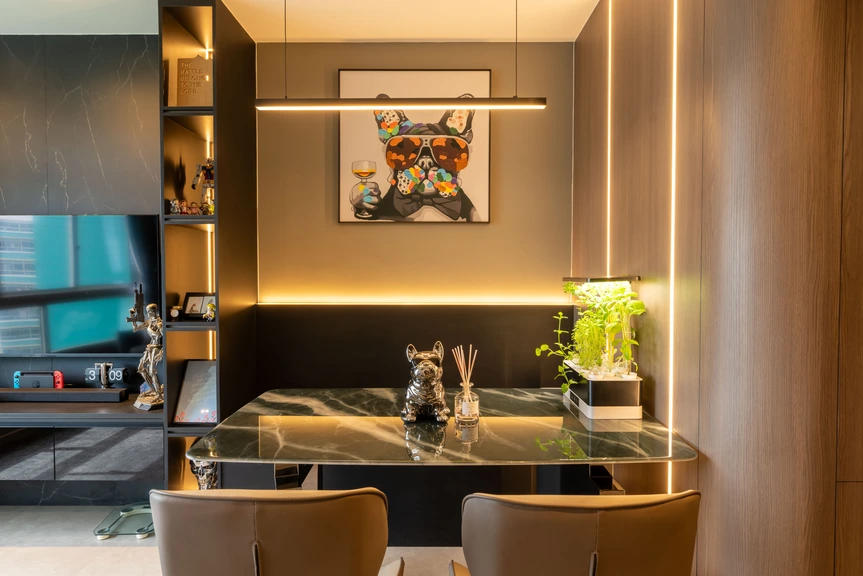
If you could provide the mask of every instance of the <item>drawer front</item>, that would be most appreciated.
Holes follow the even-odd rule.
[[[30,429],[0,428],[0,481],[13,480],[54,480],[54,431],[50,429]]]
[[[93,428],[89,429],[55,429],[55,479],[66,481],[86,480],[137,481],[151,481],[162,482],[164,478],[163,453],[163,431],[159,429]]]

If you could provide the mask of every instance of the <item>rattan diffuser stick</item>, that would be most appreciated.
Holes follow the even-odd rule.
[[[467,394],[469,391],[472,373],[478,351],[474,351],[471,344],[466,358],[463,347],[464,346],[460,345],[452,350],[458,367],[461,378],[463,391]]]

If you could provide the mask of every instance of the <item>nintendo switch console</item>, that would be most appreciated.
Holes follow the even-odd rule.
[[[53,388],[60,389],[64,388],[64,381],[62,372],[58,371],[15,371],[13,377],[13,388]]]

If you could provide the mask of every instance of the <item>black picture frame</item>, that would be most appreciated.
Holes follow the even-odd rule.
[[[181,316],[182,320],[203,320],[206,310],[208,302],[216,303],[216,294],[208,292],[187,292],[184,297]]]
[[[191,425],[199,425],[203,423],[216,423],[218,419],[217,396],[217,360],[193,359],[186,361],[182,382],[180,387],[176,406],[172,420],[172,424]]]
[[[487,72],[489,76],[489,96],[494,97],[492,86],[492,68],[338,68],[336,72],[336,93],[340,98],[341,92],[341,78],[342,72]],[[488,137],[489,142],[488,183],[489,188],[488,201],[488,220],[483,222],[447,222],[397,221],[387,222],[387,225],[437,225],[441,226],[470,224],[475,225],[488,225],[492,223],[493,188],[492,169],[493,146],[491,114],[489,118]],[[367,225],[360,221],[342,220],[340,216],[341,188],[342,181],[338,181],[336,186],[335,209],[336,224],[350,226]],[[341,165],[341,146],[337,146],[336,164],[337,170]],[[337,116],[336,129],[340,137],[341,111]]]

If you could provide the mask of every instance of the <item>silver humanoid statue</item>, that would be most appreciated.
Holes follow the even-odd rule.
[[[144,410],[149,410],[163,405],[163,389],[159,376],[159,365],[163,358],[163,348],[162,344],[163,332],[163,326],[157,305],[152,303],[146,306],[146,318],[141,318],[142,314],[138,307],[130,309],[130,316],[128,320],[132,323],[134,333],[145,329],[151,339],[139,363],[138,371],[144,379],[138,399],[135,403],[135,407]]]

